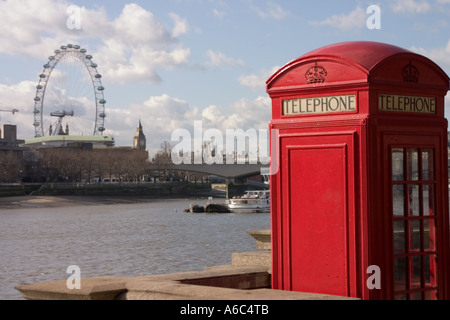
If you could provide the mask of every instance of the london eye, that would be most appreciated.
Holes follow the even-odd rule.
[[[62,135],[69,135],[69,123],[71,135],[102,135],[105,130],[104,124],[105,118],[105,109],[104,88],[101,80],[102,76],[97,70],[97,64],[93,62],[93,57],[78,45],[68,44],[54,50],[54,54],[49,57],[39,78],[39,82],[36,88],[34,111],[34,117],[35,137]],[[63,120],[67,122],[63,126]]]

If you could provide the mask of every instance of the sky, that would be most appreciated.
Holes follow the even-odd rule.
[[[182,128],[193,131],[194,121],[201,121],[204,129],[267,129],[271,116],[271,103],[266,91],[266,80],[283,65],[314,49],[338,42],[363,40],[389,43],[424,55],[434,61],[450,75],[450,0],[332,1],[268,0],[198,0],[132,1],[102,0],[76,1],[54,0],[0,0],[0,109],[18,109],[19,113],[0,113],[0,124],[9,123],[18,125],[18,139],[34,138],[34,98],[43,66],[61,45],[76,44],[87,50],[101,75],[106,103],[105,135],[113,136],[117,146],[131,146],[140,119],[147,139],[147,148],[153,155],[164,141],[170,141],[173,131]],[[81,102],[84,111],[77,112],[73,118],[81,117],[92,126],[95,118],[95,105],[88,100]],[[379,28],[369,28],[366,23],[373,13],[366,10],[373,5],[380,7]],[[48,85],[58,87],[58,76],[63,79],[62,72],[54,71]],[[52,106],[44,104],[44,112],[50,112]],[[446,97],[446,109],[450,107],[450,99]]]

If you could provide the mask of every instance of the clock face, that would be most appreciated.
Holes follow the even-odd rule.
[[[145,143],[142,139],[140,142],[140,146],[144,146]]]

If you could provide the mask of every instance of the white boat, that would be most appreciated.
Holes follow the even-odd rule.
[[[251,191],[246,191],[244,195],[240,197],[234,197],[228,200],[228,206],[231,212],[253,213],[260,212],[270,212],[270,190],[253,190]]]

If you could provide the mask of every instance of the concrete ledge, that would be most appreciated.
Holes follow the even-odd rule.
[[[232,266],[262,266],[266,268],[269,273],[271,273],[271,259],[272,259],[270,251],[258,251],[254,252],[248,252],[236,253],[232,253]]]
[[[224,266],[205,270],[129,278],[119,277],[107,277],[87,278],[81,280],[81,289],[69,290],[66,285],[66,280],[26,285],[21,285],[16,287],[26,299],[39,300],[346,300],[351,298],[320,294],[282,291],[270,289],[270,275],[265,267],[251,266],[242,267]]]
[[[268,229],[266,230],[262,230],[250,231],[246,232],[253,237],[256,241],[256,245],[257,249],[264,249],[271,250],[271,231],[272,230]]]
[[[212,287],[208,287],[196,285],[188,285],[170,282],[159,282],[149,281],[150,283],[143,281],[139,285],[142,289],[134,288],[119,296],[119,299],[128,300],[353,300],[352,298],[310,293],[297,292],[266,289],[243,290],[228,288]]]
[[[68,289],[67,287],[66,280],[62,281],[48,282],[17,286],[16,289],[20,291],[24,298],[31,300],[113,300],[121,293],[126,292],[126,278],[122,277],[115,277],[106,276],[102,277],[90,278],[81,279],[81,289]]]

